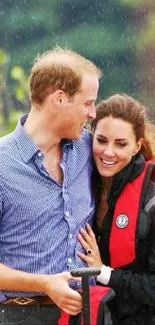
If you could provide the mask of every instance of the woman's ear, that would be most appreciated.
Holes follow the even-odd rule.
[[[137,154],[140,150],[143,142],[143,138],[140,138],[137,142],[135,148],[134,153],[133,151],[133,156]]]

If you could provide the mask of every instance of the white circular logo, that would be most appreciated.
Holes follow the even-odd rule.
[[[121,214],[117,216],[116,220],[116,224],[118,228],[124,228],[128,225],[129,221],[128,216],[124,214]]]

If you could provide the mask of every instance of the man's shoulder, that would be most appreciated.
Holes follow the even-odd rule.
[[[10,156],[11,157],[13,153],[15,148],[14,143],[15,145],[14,139],[13,132],[0,138],[0,165],[4,167],[5,161],[10,160]]]
[[[154,212],[155,210],[155,183],[151,181],[150,181],[148,185],[147,192],[144,202],[145,209],[144,207],[144,209],[148,212],[149,212],[153,209]]]
[[[92,135],[90,131],[86,129],[83,129],[83,131],[80,138],[78,138],[80,139],[75,141],[75,142],[78,146],[78,144],[81,145],[85,146],[92,147]]]
[[[6,150],[13,145],[11,144],[15,141],[13,140],[14,138],[14,132],[12,132],[0,138],[0,151],[3,152],[1,151]]]

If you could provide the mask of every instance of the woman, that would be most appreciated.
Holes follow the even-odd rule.
[[[92,130],[94,135],[93,142],[93,154],[98,173],[96,173],[94,187],[97,201],[96,216],[92,231],[89,225],[85,229],[81,229],[78,239],[87,253],[85,254],[78,252],[78,256],[84,260],[90,266],[96,266],[101,267],[101,275],[98,276],[97,281],[114,289],[116,296],[112,301],[108,303],[114,325],[151,325],[155,324],[155,184],[151,179],[154,175],[154,161],[150,162],[154,157],[153,148],[153,140],[151,140],[151,125],[147,123],[145,115],[145,109],[139,102],[126,95],[118,95],[116,94],[103,101],[98,105],[96,118],[92,123]]]

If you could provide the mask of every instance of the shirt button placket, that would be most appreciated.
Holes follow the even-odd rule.
[[[69,211],[66,211],[65,215],[67,216],[65,217],[69,217],[70,215]]]

